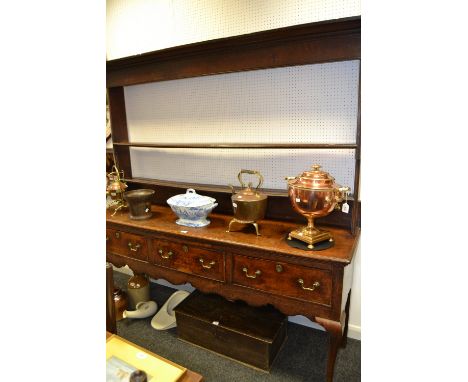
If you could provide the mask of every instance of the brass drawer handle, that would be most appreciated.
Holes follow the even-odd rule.
[[[120,233],[119,232],[115,232],[115,236],[118,240],[120,237]]]
[[[216,264],[216,262],[214,261],[210,261],[210,263],[206,264],[204,264],[204,260],[201,258],[199,258],[199,261],[204,269],[211,269],[214,264]]]
[[[161,258],[166,259],[168,259],[173,256],[174,253],[171,251],[168,252],[167,255],[164,255],[164,253],[162,249],[159,249],[158,252]]]
[[[245,273],[246,278],[251,278],[255,279],[257,276],[261,275],[261,271],[259,270],[256,271],[254,275],[250,275],[246,272],[248,272],[248,270],[245,266],[243,269],[244,274]]]
[[[131,251],[137,252],[139,250],[140,246],[140,244],[137,244],[135,245],[130,242],[129,241],[128,246]]]
[[[306,287],[304,287],[304,281],[303,279],[299,279],[297,280],[303,290],[313,291],[318,288],[320,287],[320,283],[317,281],[316,281],[312,284],[312,288]]]
[[[109,241],[109,236],[106,235],[106,242]]]

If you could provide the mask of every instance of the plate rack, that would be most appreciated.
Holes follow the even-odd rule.
[[[355,151],[354,194],[350,201],[350,214],[332,214],[319,220],[319,224],[348,227],[354,235],[360,225],[359,189],[361,150],[360,117],[360,70],[359,75],[356,130],[355,143],[283,143],[232,143],[228,144],[212,143],[175,143],[171,144],[131,142],[128,133],[124,90],[125,86],[227,73],[350,60],[360,60],[361,16],[305,24],[179,46],[133,56],[107,61],[106,66],[107,71],[106,82],[108,92],[114,156],[116,164],[124,173],[130,188],[151,188],[157,190],[153,203],[164,205],[169,197],[188,188],[194,188],[216,198],[219,204],[216,212],[232,214],[230,200],[231,191],[224,186],[169,181],[161,179],[148,179],[132,177],[130,147],[194,149],[320,149],[350,149]],[[267,218],[282,220],[302,221],[303,218],[292,210],[286,191],[269,189],[264,190],[269,196]]]

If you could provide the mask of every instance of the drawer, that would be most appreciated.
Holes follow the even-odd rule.
[[[248,287],[280,295],[287,296],[325,305],[331,306],[332,286],[332,276],[330,271],[314,268],[291,264],[283,262],[278,262],[239,255],[235,255],[234,260],[233,283],[239,285]]]
[[[139,260],[148,261],[148,248],[146,240],[143,236],[120,231],[121,230],[106,229],[106,251],[122,256],[134,258]]]
[[[164,267],[171,268],[186,273],[198,275],[211,279],[225,281],[225,268],[224,255],[222,252],[200,246],[194,246],[189,244],[185,244],[156,239],[152,240],[152,250],[150,260],[153,263]]]

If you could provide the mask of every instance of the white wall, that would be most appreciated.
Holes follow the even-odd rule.
[[[162,0],[107,0],[107,59],[113,59],[184,44],[278,28],[292,25],[351,16],[360,15],[360,0],[350,0]]]
[[[107,58],[112,59],[194,42],[254,32],[258,31],[323,20],[360,15],[360,1],[348,0],[254,0],[142,0],[107,0]],[[360,245],[359,245],[354,264],[354,275],[348,336],[360,339]],[[302,316],[289,317],[291,321],[314,327],[319,327]],[[190,285],[184,287],[190,290]]]

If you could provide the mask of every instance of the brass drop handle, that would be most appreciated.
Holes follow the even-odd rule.
[[[109,241],[109,237],[110,236],[106,235],[106,242]]]
[[[168,252],[167,255],[164,255],[164,253],[162,249],[159,249],[158,252],[161,258],[166,259],[168,259],[173,256],[173,252],[171,251]]]
[[[136,243],[138,244],[135,245],[130,242],[128,242],[128,246],[131,251],[137,252],[140,247],[140,244]]]
[[[247,273],[248,271],[247,267],[244,267],[243,270],[244,273],[247,278],[251,278],[255,279],[257,276],[261,275],[261,271],[259,270],[258,270],[253,274],[255,275],[250,275]]]
[[[216,264],[216,262],[215,261],[211,261],[207,264],[204,264],[204,259],[200,258],[199,257],[199,261],[204,269],[211,269],[214,264]]]
[[[120,237],[120,233],[119,232],[115,232],[115,236],[118,240]]]
[[[299,279],[297,280],[303,290],[313,291],[318,288],[320,287],[320,283],[317,281],[316,281],[312,284],[312,288],[306,287],[304,287],[304,281],[303,279]]]

